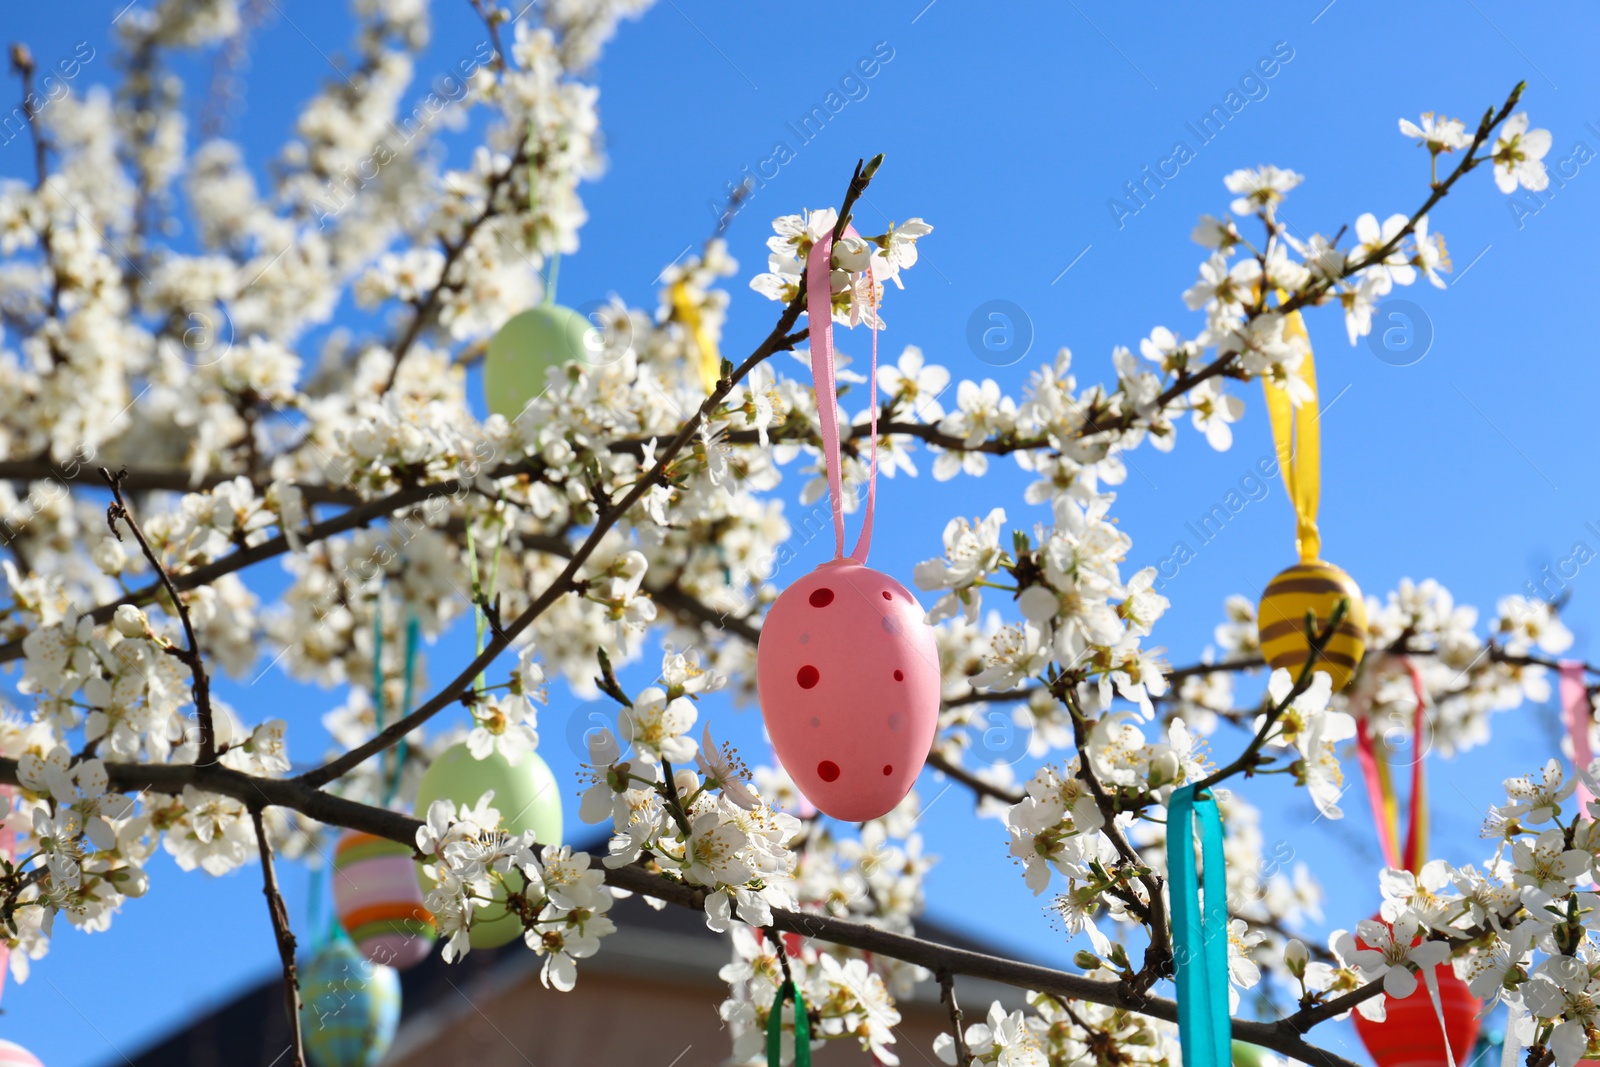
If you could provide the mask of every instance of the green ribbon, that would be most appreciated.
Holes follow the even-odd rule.
[[[806,1006],[802,995],[792,981],[785,981],[779,988],[770,1012],[767,1029],[767,1050],[769,1067],[777,1067],[781,1064],[782,1012],[784,1002],[792,997],[794,1004],[794,1067],[810,1067],[810,1029]]]
[[[1193,785],[1175,790],[1168,807],[1167,852],[1175,959],[1180,1042],[1184,1067],[1232,1067],[1228,972],[1228,915],[1222,826],[1215,800],[1209,795],[1198,799]],[[1194,849],[1194,818],[1199,816],[1202,852],[1207,883],[1203,902]]]

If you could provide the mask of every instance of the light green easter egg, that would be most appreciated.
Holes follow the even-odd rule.
[[[548,369],[590,356],[590,345],[598,345],[599,334],[585,317],[575,310],[557,305],[536,307],[512,317],[502,326],[489,343],[484,366],[484,385],[488,410],[514,420],[528,403],[544,391]]]
[[[563,816],[559,790],[549,766],[535,753],[526,753],[515,767],[497,752],[482,761],[474,759],[464,742],[449,747],[429,766],[419,785],[414,813],[425,821],[430,804],[442,798],[461,806],[473,807],[485,792],[494,790],[493,807],[501,813],[501,827],[512,834],[533,831],[540,845],[561,844]],[[489,948],[504,945],[522,935],[520,919],[503,907],[504,891],[497,884],[494,903],[480,907],[469,937],[472,947]],[[417,865],[424,892],[431,891],[434,883]],[[521,886],[522,875],[515,870],[506,876],[513,885]]]
[[[1232,1056],[1234,1067],[1261,1067],[1262,1057],[1264,1050],[1259,1046],[1239,1041],[1232,1041]]]

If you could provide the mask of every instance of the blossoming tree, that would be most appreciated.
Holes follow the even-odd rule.
[[[788,521],[772,489],[797,474],[823,492],[816,395],[772,357],[806,344],[804,267],[817,240],[831,233],[834,318],[870,324],[914,272],[922,219],[859,238],[844,229],[880,160],[840,177],[840,202],[777,218],[769,271],[747,281],[778,306],[770,332],[750,353],[698,370],[720,337],[734,264],[719,239],[663,272],[660,308],[602,308],[600,340],[512,418],[472,416],[463,373],[509,316],[539,301],[557,256],[578,246],[581,182],[598,172],[596,91],[583,76],[618,23],[649,0],[551,0],[528,18],[472,0],[492,42],[421,122],[397,113],[428,29],[419,4],[358,2],[357,67],[307,104],[262,189],[232,142],[185,126],[168,61],[239,33],[233,0],[166,0],[120,20],[123,79],[115,91],[42,93],[27,49],[13,49],[37,166],[31,179],[0,182],[0,489],[10,601],[0,612],[0,659],[20,663],[23,704],[0,721],[0,770],[18,843],[0,871],[0,921],[18,980],[46,953],[58,921],[98,930],[148,888],[143,866],[158,847],[213,876],[259,860],[275,899],[274,855],[314,855],[342,827],[403,842],[428,868],[444,955],[460,956],[486,902],[509,895],[548,985],[567,990],[613,928],[605,913],[621,893],[698,911],[729,939],[727,1019],[737,1060],[759,1062],[776,989],[791,977],[811,1004],[813,1041],[854,1041],[894,1064],[895,997],[928,975],[946,985],[953,1024],[935,1051],[955,1063],[1176,1063],[1175,1003],[1159,994],[1175,966],[1162,854],[1164,806],[1176,786],[1214,788],[1226,816],[1232,983],[1288,989],[1292,1014],[1234,1024],[1239,1038],[1309,1063],[1346,1063],[1315,1044],[1314,1025],[1415,989],[1417,969],[1452,965],[1480,997],[1514,1004],[1529,1064],[1571,1067],[1600,1040],[1600,957],[1588,935],[1600,842],[1559,762],[1506,784],[1481,865],[1385,872],[1383,918],[1317,947],[1293,937],[1317,890],[1304,870],[1265,877],[1248,778],[1288,772],[1327,818],[1340,817],[1342,745],[1362,722],[1408,722],[1421,703],[1438,748],[1482,741],[1492,712],[1549,697],[1547,673],[1571,639],[1550,604],[1508,596],[1486,624],[1431,580],[1370,599],[1360,679],[1337,696],[1317,666],[1272,672],[1260,702],[1235,699],[1234,678],[1264,670],[1252,605],[1230,600],[1216,661],[1173,667],[1146,645],[1167,606],[1149,570],[1123,574],[1131,542],[1111,517],[1126,451],[1175,447],[1185,415],[1213,449],[1229,447],[1240,385],[1261,378],[1306,401],[1304,333],[1286,328],[1294,312],[1343,317],[1351,342],[1369,332],[1375,300],[1449,268],[1432,214],[1480,168],[1504,191],[1543,188],[1549,136],[1517,110],[1521,87],[1476,121],[1400,121],[1433,163],[1411,209],[1299,239],[1276,216],[1302,176],[1273,166],[1230,174],[1228,210],[1201,219],[1192,337],[1161,327],[1115,354],[1116,382],[1079,385],[1065,349],[1011,398],[993,382],[960,382],[953,411],[938,403],[950,375],[911,348],[847,396],[846,480],[865,479],[870,404],[889,460],[928,450],[935,479],[975,477],[1007,455],[1036,476],[1026,500],[1052,506],[1052,526],[1010,528],[1004,511],[948,521],[943,556],[919,565],[915,581],[933,595],[944,695],[930,763],[1001,820],[1027,885],[1091,942],[1073,974],[946,948],[915,937],[923,875],[917,794],[855,831],[809,815],[784,771],[716,747],[695,702],[725,685],[752,697],[754,651]],[[603,860],[503,828],[492,798],[401,814],[430,758],[459,737],[431,721],[464,704],[475,757],[533,752],[546,674],[598,687],[618,704],[622,733],[593,732],[579,815],[614,832]],[[348,694],[326,720],[339,748],[292,774],[284,722],[213,697],[212,676],[251,670],[267,649],[277,669]],[[970,751],[968,724],[991,705],[1014,711],[1043,767],[1025,783]],[[482,651],[416,702],[405,647],[476,617]],[[975,974],[1026,989],[1026,1009],[964,1024],[949,982]],[[345,292],[395,325],[391,336],[336,332],[307,367],[301,336],[329,319]],[[462,161],[434,152],[437,133],[464,115],[485,125],[484,143]],[[241,576],[272,560],[292,575],[278,602],[264,606]],[[659,655],[658,684],[630,695],[612,667]],[[181,208],[197,223],[197,247],[165,244],[163,218]],[[294,938],[277,900],[271,912],[293,988]]]

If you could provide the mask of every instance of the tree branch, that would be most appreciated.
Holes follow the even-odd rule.
[[[119,475],[114,475],[104,467],[100,472],[110,487],[115,501],[107,508],[107,522],[111,532],[120,543],[122,536],[116,525],[119,520],[129,528],[172,602],[186,636],[187,648],[182,650],[167,645],[167,650],[187,666],[191,673],[191,685],[199,730],[197,763],[203,766],[215,762],[217,753],[209,679],[196,633],[187,607],[166,568],[139,526],[126,504]]]
[[[38,114],[40,107],[36,107],[33,76],[36,68],[35,59],[26,44],[13,43],[10,50],[11,69],[20,77],[23,93],[22,107],[33,143],[36,176],[34,190],[42,188],[48,173],[48,143],[46,135],[39,122]]]
[[[1200,794],[1230,777],[1241,772],[1248,774],[1257,766],[1259,754],[1282,714],[1297,698],[1310,688],[1314,674],[1314,669],[1324,649],[1344,619],[1348,609],[1348,600],[1341,599],[1330,614],[1329,621],[1320,634],[1307,633],[1309,654],[1293,686],[1277,704],[1269,710],[1252,740],[1235,760],[1195,784],[1196,793]]]
[[[1164,879],[1150,870],[1116,824],[1118,807],[1104,789],[1093,770],[1088,741],[1089,725],[1070,680],[1058,695],[1067,704],[1072,722],[1079,767],[1078,776],[1089,788],[1104,821],[1102,831],[1112,843],[1119,856],[1135,871],[1144,871],[1136,876],[1145,889],[1148,900],[1140,917],[1150,934],[1150,943],[1140,970],[1128,984],[1131,992],[1141,997],[1156,981],[1170,974],[1173,963],[1173,953],[1163,894]]]
[[[290,1030],[293,1067],[306,1067],[300,1016],[301,1004],[295,958],[296,940],[291,929],[286,906],[278,886],[271,846],[264,828],[261,805],[255,804],[249,808],[258,844],[263,875],[263,889],[276,939],[283,971],[285,1003]]]
[[[505,169],[493,175],[487,184],[483,210],[467,222],[457,241],[445,242],[444,259],[437,283],[423,298],[411,300],[413,312],[406,329],[394,346],[391,368],[380,394],[392,389],[398,377],[401,362],[421,335],[423,329],[436,314],[443,295],[458,290],[463,283],[449,279],[450,271],[472,240],[478,229],[498,212],[494,199],[520,166],[527,164],[527,139],[525,135],[519,141],[519,146]]]
[[[1169,683],[1180,683],[1190,677],[1229,672],[1255,670],[1265,666],[1265,661],[1259,656],[1236,660],[1228,660],[1216,663],[1200,663],[1170,670],[1165,674]]]
[[[948,969],[939,971],[937,976],[941,991],[941,1001],[945,1004],[950,1015],[956,1060],[956,1067],[971,1067],[972,1057],[964,1036],[964,1016],[956,1001],[953,976]]]
[[[1414,232],[1418,223],[1451,189],[1457,181],[1484,161],[1474,155],[1496,127],[1511,114],[1526,84],[1518,82],[1497,114],[1492,108],[1486,113],[1474,138],[1462,160],[1445,180],[1434,185],[1429,196],[1390,240],[1361,259],[1345,263],[1339,277],[1316,280],[1274,307],[1262,305],[1248,309],[1246,322],[1268,312],[1283,315],[1323,302],[1335,283],[1384,260],[1398,249],[1403,240]],[[1205,380],[1228,372],[1237,360],[1238,353],[1227,353],[1193,374],[1181,372],[1171,386],[1162,392],[1152,405],[1158,410],[1164,409],[1171,401]],[[1127,424],[1134,413],[1130,412],[1121,421]]]
[[[1103,981],[888,932],[869,925],[813,914],[774,909],[773,928],[832,943],[889,956],[933,970],[992,980],[1021,989],[1029,989],[1122,1008],[1169,1021],[1177,1021],[1177,1003],[1162,998],[1128,996],[1120,981]],[[113,789],[123,792],[148,791],[180,796],[185,785],[235,798],[249,806],[282,806],[321,822],[375,834],[414,848],[416,831],[424,824],[409,815],[336,796],[297,780],[254,777],[221,765],[107,763],[105,767]],[[1235,1020],[1236,1037],[1321,1067],[1357,1067],[1350,1061],[1307,1043],[1286,1019],[1271,1023]],[[705,890],[667,879],[637,866],[605,870],[606,884],[697,910],[704,909]],[[16,760],[0,758],[0,782],[17,784]],[[1305,1021],[1304,1013],[1289,1018]]]
[[[937,751],[932,751],[926,761],[929,766],[966,786],[981,797],[988,797],[1012,805],[1020,803],[1025,796],[986,781],[959,764],[947,759]]]

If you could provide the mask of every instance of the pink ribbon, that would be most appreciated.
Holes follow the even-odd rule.
[[[806,270],[810,352],[836,541],[836,559],[844,558],[844,526],[839,419],[832,326],[831,263],[833,237],[830,231],[817,240],[809,254]],[[869,321],[872,338],[871,374],[869,385],[872,448],[867,498],[862,531],[850,558],[865,564],[870,545],[874,514],[877,467],[877,328]],[[875,302],[875,283],[869,261],[867,280]],[[846,226],[846,236],[859,237],[853,227]]]
[[[1585,669],[1582,662],[1569,660],[1560,662],[1559,675],[1560,694],[1564,719],[1572,744],[1574,766],[1578,770],[1586,773],[1593,758],[1589,738],[1593,714],[1585,679]],[[1587,815],[1588,805],[1594,798],[1580,778],[1577,785],[1576,794],[1581,811]]]

